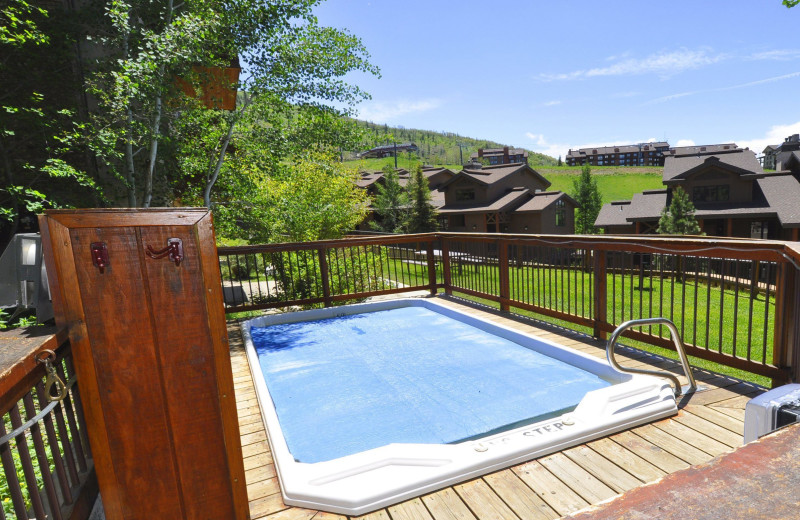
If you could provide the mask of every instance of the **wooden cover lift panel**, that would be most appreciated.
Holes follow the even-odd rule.
[[[217,254],[210,210],[204,209],[154,210],[51,210],[39,218],[57,323],[68,327],[104,509],[108,520],[193,519],[245,520],[249,514]]]

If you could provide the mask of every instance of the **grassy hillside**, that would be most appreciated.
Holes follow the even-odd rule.
[[[592,173],[598,181],[598,186],[604,204],[616,200],[630,200],[634,194],[645,190],[660,189],[664,187],[662,183],[662,167],[592,167]],[[573,193],[573,182],[580,174],[581,167],[535,167],[535,169],[552,183],[550,189],[564,191],[568,193]]]
[[[393,127],[357,120],[357,124],[363,129],[365,137],[362,147],[358,150],[353,150],[344,156],[345,160],[355,160],[357,152],[362,152],[377,146],[395,143],[412,142],[419,147],[418,157],[424,164],[437,165],[455,165],[459,170],[461,164],[466,163],[473,152],[477,152],[479,148],[500,148],[513,145],[500,143],[494,141],[461,136],[455,133]],[[557,166],[557,159],[540,153],[529,151],[529,163],[533,166]],[[399,168],[403,156],[409,154],[399,154],[398,161]]]
[[[349,166],[356,166],[358,170],[382,170],[385,165],[395,166],[394,157],[388,157],[386,158],[354,159],[349,160],[345,159],[345,163]],[[413,153],[409,158],[409,154],[398,154],[397,163],[397,167],[412,171],[415,166],[420,163],[427,165],[431,163],[422,160]],[[435,164],[438,166],[445,167],[457,172],[461,170],[462,166],[456,162],[453,164]]]

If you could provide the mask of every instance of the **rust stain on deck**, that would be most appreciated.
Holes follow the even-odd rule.
[[[707,463],[694,466],[667,476],[655,483],[637,488],[608,502],[568,517],[575,520],[637,519],[686,519],[709,520],[796,519],[800,517],[800,424],[781,430]]]

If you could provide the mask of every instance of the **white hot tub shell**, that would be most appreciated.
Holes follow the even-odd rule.
[[[650,376],[617,372],[606,362],[547,340],[519,332],[449,308],[430,299],[401,299],[395,300],[265,316],[242,323],[242,330],[259,404],[268,434],[271,449],[285,504],[349,515],[360,515],[416,496],[642,424],[676,414],[677,408],[672,388],[666,380]],[[573,411],[560,416],[493,435],[454,444],[414,444],[394,443],[331,460],[311,464],[297,462],[288,449],[275,408],[264,378],[250,332],[250,327],[263,327],[275,324],[318,320],[391,309],[403,306],[422,306],[592,373],[614,384],[605,388],[588,392]]]

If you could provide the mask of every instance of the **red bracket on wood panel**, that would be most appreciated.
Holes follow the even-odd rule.
[[[104,273],[104,268],[110,265],[108,251],[105,242],[92,242],[90,247],[92,258],[92,262],[95,267],[99,268],[100,273]]]
[[[170,238],[166,247],[156,251],[151,245],[147,245],[146,253],[150,258],[159,259],[168,256],[170,261],[174,262],[176,266],[179,266],[183,258],[182,240],[178,238]]]

